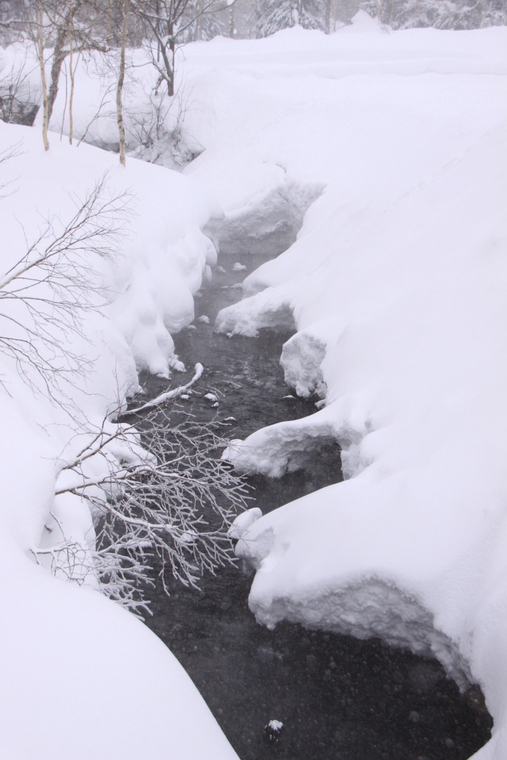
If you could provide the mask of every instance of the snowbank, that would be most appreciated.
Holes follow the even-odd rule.
[[[30,244],[45,227],[47,220],[70,218],[99,182],[105,180],[106,198],[117,197],[119,207],[124,206],[124,215],[120,216],[118,251],[116,257],[105,265],[102,277],[110,307],[106,312],[120,329],[139,368],[167,376],[170,366],[177,365],[172,335],[194,319],[193,295],[200,287],[207,267],[216,263],[216,251],[211,241],[201,231],[210,220],[223,212],[210,195],[179,174],[131,159],[126,170],[119,166],[116,155],[91,148],[85,144],[73,149],[55,135],[50,135],[51,149],[46,155],[40,150],[41,138],[36,128],[31,130],[0,124],[0,139],[4,150],[16,145],[16,155],[3,164],[4,183],[8,183],[8,196],[1,203],[5,218],[4,231],[13,259],[25,250],[26,239]]]
[[[84,145],[73,149],[53,136],[51,150],[45,155],[39,131],[0,124],[0,152],[16,146],[15,154],[2,165],[3,197],[0,202],[3,246],[3,273],[18,262],[49,222],[58,235],[89,193],[107,174],[104,201],[120,195],[120,205],[128,201],[120,220],[117,256],[111,261],[87,250],[93,240],[86,238],[80,254],[90,289],[84,292],[91,308],[76,325],[52,315],[51,304],[35,306],[49,317],[44,324],[64,352],[72,352],[76,358],[70,379],[53,388],[53,403],[47,400],[45,390],[23,382],[3,343],[0,358],[2,413],[0,421],[0,489],[1,663],[3,698],[0,719],[1,755],[10,760],[103,758],[108,760],[236,758],[234,753],[193,684],[170,652],[141,622],[91,588],[61,581],[35,562],[31,547],[40,547],[52,521],[60,524],[67,538],[83,542],[94,534],[89,509],[75,497],[54,497],[57,456],[83,432],[101,424],[107,409],[123,401],[125,394],[137,387],[136,364],[167,375],[169,364],[176,364],[170,332],[179,329],[193,318],[193,293],[199,288],[206,266],[214,261],[215,250],[201,230],[218,207],[188,179],[163,169],[131,160],[126,170],[117,165],[117,157]],[[7,319],[16,315],[16,302],[2,301],[2,339],[16,336],[16,326]],[[28,375],[35,385],[39,377],[28,368]],[[50,295],[39,288],[27,295]],[[60,359],[46,345],[50,357]]]
[[[37,757],[41,760],[96,757],[105,760],[139,760],[144,757],[201,760],[204,756],[219,759],[236,757],[186,673],[165,646],[137,619],[93,590],[57,580],[28,557],[28,547],[38,539],[37,533],[54,497],[54,465],[50,458],[47,437],[35,424],[28,423],[14,402],[2,399],[2,434],[0,438],[1,473],[0,596],[2,607],[1,635],[2,709],[0,715],[0,741],[3,757],[15,760]]]
[[[231,225],[260,200],[291,186],[326,188],[307,212],[297,240],[287,252],[252,274],[244,283],[246,299],[218,315],[217,330],[254,336],[261,327],[294,322],[298,331],[283,352],[287,380],[304,396],[318,389],[326,406],[312,417],[267,428],[231,445],[226,455],[241,469],[278,476],[301,465],[322,436],[341,442],[347,481],[301,499],[257,520],[242,534],[236,551],[257,569],[249,602],[259,621],[271,626],[283,619],[364,636],[378,635],[389,641],[437,656],[459,681],[468,676],[482,684],[495,722],[495,736],[478,757],[502,759],[507,754],[507,531],[504,465],[507,454],[505,393],[507,370],[505,338],[507,269],[505,259],[507,241],[505,168],[507,161],[505,78],[507,67],[506,28],[461,33],[420,30],[393,33],[370,26],[326,36],[292,29],[258,42],[219,42],[187,48],[185,76],[210,116],[190,124],[205,151],[185,172],[214,190]]]

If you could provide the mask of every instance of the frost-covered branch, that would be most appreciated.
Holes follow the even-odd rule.
[[[195,366],[195,373],[191,380],[186,384],[170,390],[161,394],[140,407],[130,410],[125,416],[129,416],[150,410],[162,405],[168,401],[179,397],[188,390],[199,380],[203,373],[204,369],[202,364],[198,363]],[[122,420],[122,415],[120,415],[118,420]]]
[[[162,407],[147,404],[138,429],[130,424],[111,422],[111,417],[104,419],[100,429],[86,435],[85,445],[74,442],[75,452],[70,456],[60,458],[56,492],[57,497],[71,494],[87,502],[94,516],[96,539],[94,546],[87,548],[87,562],[91,564],[102,591],[132,608],[142,603],[142,583],[148,579],[151,566],[156,562],[164,589],[169,573],[186,585],[197,585],[201,575],[233,560],[232,545],[228,530],[232,521],[247,506],[247,486],[218,455],[225,445],[216,426],[198,424],[186,415],[176,424]],[[52,548],[57,565],[71,549],[67,540]],[[72,564],[65,572],[83,577],[83,567],[74,561],[79,552],[75,547],[71,552]],[[202,371],[200,364],[187,387],[196,382]]]

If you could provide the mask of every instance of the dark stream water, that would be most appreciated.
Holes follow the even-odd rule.
[[[491,720],[476,686],[463,696],[436,661],[423,659],[404,651],[388,648],[377,640],[364,641],[281,623],[273,632],[257,624],[246,603],[252,578],[238,566],[224,569],[216,576],[204,577],[199,592],[172,582],[168,598],[160,586],[147,592],[153,614],[146,624],[167,644],[191,676],[241,760],[424,760],[466,760],[490,738]],[[290,335],[267,330],[259,339],[233,338],[214,334],[212,327],[218,310],[240,298],[242,292],[235,287],[247,273],[231,271],[236,260],[252,270],[269,257],[249,256],[221,260],[226,272],[215,272],[212,285],[205,287],[196,305],[197,316],[209,316],[209,324],[196,319],[195,327],[176,336],[177,351],[190,370],[198,360],[207,368],[186,405],[191,413],[201,420],[236,418],[230,422],[230,438],[241,438],[265,425],[314,413],[314,403],[290,397],[279,364],[281,346]],[[308,464],[306,472],[294,473],[274,482],[261,477],[250,478],[256,505],[266,512],[306,493],[342,479],[338,447],[326,445]],[[143,379],[149,397],[166,390],[167,381],[152,377]],[[278,741],[270,741],[263,728],[273,719],[285,725]],[[218,408],[203,396],[211,391],[218,396]],[[182,383],[182,375],[176,376],[173,385]]]

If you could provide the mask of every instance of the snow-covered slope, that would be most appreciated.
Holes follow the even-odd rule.
[[[212,187],[227,212],[226,219],[245,235],[251,235],[252,205],[268,211],[277,194],[318,187],[325,189],[308,211],[298,239],[289,251],[252,274],[245,282],[246,299],[218,315],[217,329],[254,336],[259,327],[285,322],[290,311],[298,331],[283,353],[287,377],[304,395],[318,388],[325,396],[325,407],[311,417],[258,431],[243,444],[236,442],[226,455],[241,469],[276,475],[299,465],[319,434],[341,442],[347,481],[291,503],[255,522],[240,540],[237,551],[257,568],[249,602],[259,620],[271,626],[283,618],[363,636],[375,635],[422,652],[433,652],[458,679],[468,670],[483,685],[495,723],[495,736],[479,757],[503,759],[507,753],[507,489],[505,484],[507,355],[505,342],[507,267],[507,181],[507,30],[503,28],[461,33],[418,30],[395,33],[360,24],[330,37],[295,29],[258,42],[230,43],[223,41],[188,48],[185,75],[193,85],[194,97],[207,106],[208,119],[193,120],[192,130],[207,149],[186,172]]]
[[[107,409],[123,400],[124,394],[138,384],[134,356],[139,364],[167,374],[174,347],[169,333],[193,318],[193,293],[199,287],[207,261],[213,260],[214,248],[200,230],[217,207],[192,181],[161,168],[130,160],[127,170],[117,166],[117,157],[82,144],[78,150],[56,140],[46,155],[38,131],[0,124],[0,150],[17,154],[2,164],[3,194],[0,204],[3,273],[16,263],[50,220],[57,234],[105,174],[109,197],[129,191],[128,211],[122,218],[117,255],[111,263],[95,255],[88,260],[91,292],[86,295],[91,307],[103,307],[102,315],[93,308],[76,330],[70,320],[58,329],[58,313],[53,329],[64,351],[73,351],[82,363],[81,371],[73,371],[63,397],[54,386],[52,404],[47,400],[43,384],[38,393],[18,376],[16,365],[6,353],[4,340],[13,328],[9,318],[16,315],[14,302],[2,301],[0,456],[0,483],[1,671],[0,755],[7,760],[87,758],[110,760],[236,758],[234,753],[193,684],[170,652],[140,621],[90,588],[61,581],[36,564],[30,548],[38,546],[50,513],[55,514],[68,538],[81,539],[92,530],[89,509],[76,498],[55,505],[55,459],[79,430],[100,424]],[[83,261],[88,256],[84,238]]]

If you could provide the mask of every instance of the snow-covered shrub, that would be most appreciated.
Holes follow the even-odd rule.
[[[99,591],[137,613],[149,610],[143,599],[143,585],[150,582],[151,562],[156,559],[164,589],[169,574],[186,584],[196,586],[204,570],[214,572],[217,567],[233,560],[232,541],[228,534],[231,522],[246,505],[246,486],[216,454],[224,445],[217,427],[196,422],[184,415],[177,424],[161,407],[148,405],[148,414],[127,417],[140,427],[124,421],[113,422],[106,417],[99,429],[88,429],[75,437],[59,460],[55,508],[48,517],[42,539],[32,551],[37,561],[47,565],[55,575],[97,587]],[[58,510],[80,509],[79,501],[89,504],[94,520],[80,540],[67,533],[58,516]]]
[[[127,142],[134,157],[171,168],[181,167],[193,160],[200,152],[188,138],[184,125],[185,111],[185,106],[179,93],[172,98],[154,91],[149,96],[146,107],[138,112],[131,112],[126,115]]]

